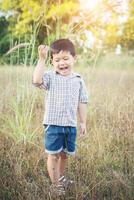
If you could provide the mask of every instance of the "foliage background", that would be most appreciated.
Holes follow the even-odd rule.
[[[72,39],[77,46],[78,53],[83,53],[84,48],[84,52],[88,52],[87,58],[90,59],[94,54],[96,55],[99,48],[101,53],[108,51],[114,50],[116,48],[117,44],[121,45],[124,51],[128,50],[133,49],[134,45],[134,1],[121,0],[119,1],[101,0],[92,8],[83,9],[82,4],[83,6],[84,1],[74,0],[58,0],[54,1],[40,0],[1,0],[0,5],[0,28],[0,56],[3,57],[1,61],[12,64],[20,64],[31,65],[35,63],[36,57],[36,50],[38,45],[42,43],[48,45],[56,39],[66,37]],[[5,59],[5,53],[10,49],[16,45],[24,42],[31,44],[27,47],[22,49],[18,49],[13,55],[8,56],[7,55]],[[94,42],[92,46],[87,46],[87,37],[85,31],[90,31],[94,38]],[[94,3],[90,0],[89,3],[93,4]]]
[[[97,2],[96,7],[84,8],[84,4],[76,0],[1,0],[0,5],[0,101],[0,189],[0,200],[50,200],[49,193],[50,180],[47,171],[46,160],[47,160],[43,145],[43,132],[42,121],[44,110],[44,91],[36,89],[32,86],[32,75],[37,59],[37,47],[40,43],[49,45],[54,40],[63,37],[68,37],[74,42],[76,46],[78,62],[76,64],[76,71],[82,75],[86,83],[88,91],[90,95],[90,103],[88,107],[87,126],[87,134],[84,140],[77,140],[77,159],[69,158],[66,169],[66,176],[74,180],[75,184],[66,194],[65,199],[70,200],[134,200],[134,100],[134,36],[134,1],[116,0],[103,0],[93,1],[89,0],[90,6]],[[121,52],[117,51],[117,46],[121,44]],[[17,44],[20,48],[13,49]],[[11,50],[10,54],[5,54]],[[23,48],[19,46],[23,44]]]

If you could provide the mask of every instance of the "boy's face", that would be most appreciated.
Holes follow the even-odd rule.
[[[60,74],[64,76],[66,76],[70,74],[71,74],[73,66],[75,61],[75,57],[74,57],[69,53],[71,52],[63,51],[58,52],[60,53],[54,54],[53,53],[52,63],[55,69],[55,71],[56,71]]]

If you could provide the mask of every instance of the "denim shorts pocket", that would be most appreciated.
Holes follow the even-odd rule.
[[[49,129],[50,125],[45,125],[45,132]]]

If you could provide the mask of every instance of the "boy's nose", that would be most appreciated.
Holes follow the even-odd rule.
[[[64,63],[65,63],[63,59],[62,58],[59,62],[59,65],[64,65]]]

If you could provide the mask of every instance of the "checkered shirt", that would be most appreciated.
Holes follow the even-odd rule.
[[[42,84],[36,84],[34,85],[38,87],[46,90],[47,91],[45,99],[45,112],[44,117],[43,124],[52,125],[65,126],[69,126],[76,127],[77,123],[77,112],[78,104],[79,102],[83,103],[87,103],[88,101],[88,97],[86,87],[84,82],[80,75],[76,73],[72,73],[71,75],[67,76],[63,76],[54,71],[47,71],[43,76],[43,80]]]

